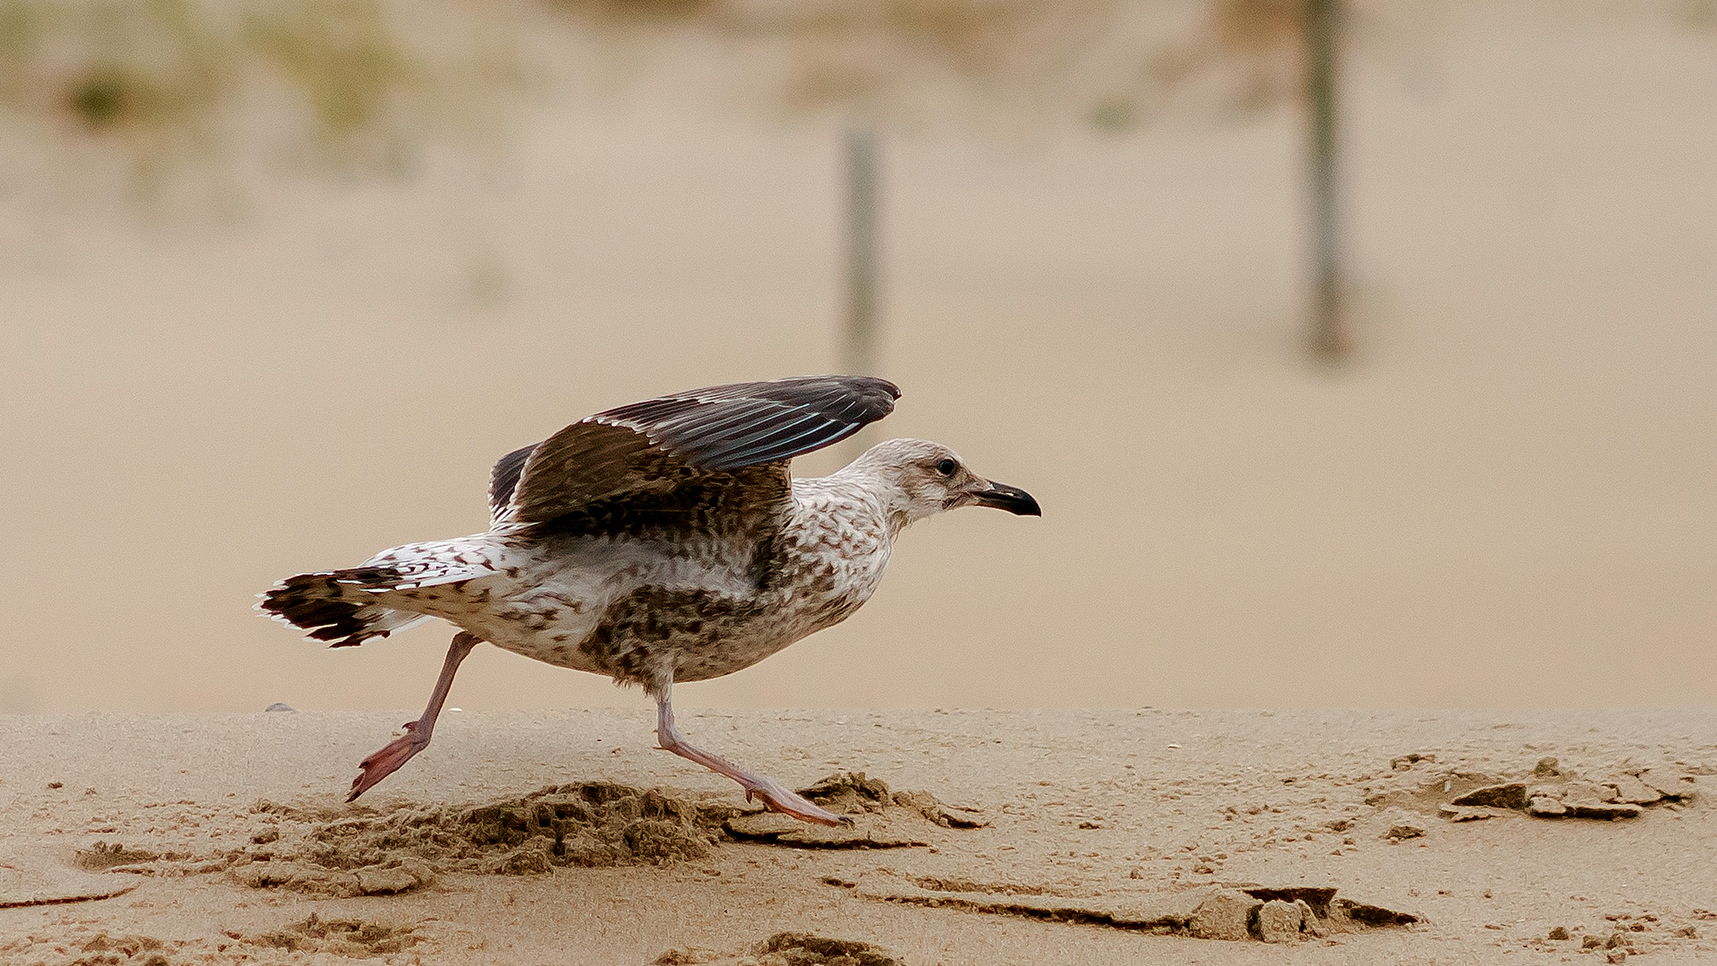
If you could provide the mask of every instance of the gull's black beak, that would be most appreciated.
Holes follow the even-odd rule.
[[[1030,494],[1019,488],[990,481],[985,488],[972,492],[973,502],[977,505],[1001,509],[1017,515],[1026,515],[1041,516],[1041,511],[1038,503]]]

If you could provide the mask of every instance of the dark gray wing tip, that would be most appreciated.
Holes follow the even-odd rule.
[[[788,459],[832,444],[853,435],[864,426],[889,415],[901,393],[893,382],[870,376],[803,376],[760,382],[719,385],[630,404],[589,417],[589,421],[623,425],[645,434],[659,447],[699,468],[719,472]]]
[[[498,516],[510,503],[516,489],[526,462],[540,444],[531,444],[509,453],[499,459],[492,469],[489,496],[492,516]]]

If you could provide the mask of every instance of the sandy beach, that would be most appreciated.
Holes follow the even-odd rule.
[[[896,962],[914,964],[1154,962],[1460,963],[1717,961],[1717,824],[1703,795],[1717,770],[1717,713],[1708,710],[1620,712],[1340,711],[702,711],[681,716],[688,733],[801,787],[837,774],[831,807],[854,814],[852,830],[825,831],[747,812],[734,786],[652,749],[644,710],[454,713],[426,753],[355,805],[342,803],[354,766],[403,716],[397,713],[115,714],[1,717],[0,961],[8,964],[318,962],[525,964]],[[762,954],[760,944],[787,932],[864,945],[824,946],[777,938],[784,951]]]

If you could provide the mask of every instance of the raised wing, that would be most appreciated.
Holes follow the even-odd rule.
[[[599,505],[613,513],[629,502],[641,510],[660,505],[662,512],[686,512],[709,504],[719,489],[723,502],[764,503],[784,497],[788,483],[785,461],[841,440],[892,411],[899,389],[883,379],[857,376],[815,376],[710,387],[639,402],[587,417],[535,446],[514,451],[496,463],[491,482],[491,506],[495,522],[542,523]]]

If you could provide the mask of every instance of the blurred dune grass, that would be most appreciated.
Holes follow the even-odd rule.
[[[1144,122],[1167,93],[1214,73],[1224,76],[1219,108],[1261,109],[1297,89],[1299,0],[1212,0],[1208,3],[1093,0],[520,0],[516,2],[339,0],[0,0],[0,108],[6,128],[25,137],[13,150],[106,159],[136,188],[159,188],[179,172],[246,150],[335,172],[403,173],[415,148],[441,134],[476,131],[490,144],[510,101],[550,70],[540,53],[583,38],[601,48],[648,48],[652,39],[693,35],[726,51],[717,83],[730,85],[763,110],[798,117],[830,110],[916,125],[943,123],[951,112],[987,111],[1015,128],[1064,114],[1106,128],[1124,129]],[[614,62],[577,65],[601,72]],[[1160,23],[1190,25],[1166,33]]]
[[[477,122],[492,109],[495,97],[518,80],[511,37],[499,43],[481,5],[456,2],[411,5],[369,0],[238,0],[227,4],[192,0],[0,0],[0,106],[12,131],[32,135],[42,150],[64,149],[114,160],[132,187],[155,188],[192,162],[211,160],[240,144],[267,145],[298,161],[310,160],[330,169],[397,171],[410,145],[451,125]]]

